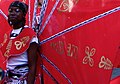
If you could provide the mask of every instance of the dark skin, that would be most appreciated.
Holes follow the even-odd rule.
[[[19,29],[20,27],[24,27],[23,23],[22,25],[23,20],[25,17],[25,16],[22,11],[23,10],[21,10],[17,7],[11,7],[9,10],[8,17],[8,21],[9,23],[12,22],[12,24],[10,24],[13,28],[14,29]]]
[[[28,73],[27,77],[28,75],[27,80],[27,84],[34,84],[36,72],[36,65],[38,56],[37,55],[38,48],[38,44],[34,42],[32,43],[31,43],[27,51],[28,55],[28,65],[29,69]],[[17,7],[12,7],[9,9],[8,18],[8,22],[10,22],[11,20],[12,24],[10,23],[9,23],[12,27],[14,29],[19,29],[20,27],[24,27],[23,20],[25,18],[25,14],[21,11],[23,10],[21,10]]]
[[[37,61],[38,55],[37,57],[38,44],[36,43],[31,43],[29,48],[27,52],[28,52],[28,61],[29,67],[28,65],[29,69],[28,78],[27,80],[28,84],[34,84],[35,77],[36,73],[36,67],[37,63],[36,65]]]
[[[42,0],[38,0],[38,7],[41,7],[42,5]]]

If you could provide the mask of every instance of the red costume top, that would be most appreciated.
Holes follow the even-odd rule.
[[[12,55],[17,55],[22,53],[28,49],[31,39],[36,35],[34,31],[30,28],[26,28],[24,29],[23,29],[21,33],[14,39],[10,39],[10,32],[12,31],[10,31],[6,33],[5,32],[4,39],[4,40],[2,44],[1,50],[4,56],[4,57],[8,57]]]

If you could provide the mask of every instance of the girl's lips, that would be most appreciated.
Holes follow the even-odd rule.
[[[16,18],[16,16],[14,15],[9,15],[9,18]]]
[[[17,18],[14,16],[10,16],[10,18]]]

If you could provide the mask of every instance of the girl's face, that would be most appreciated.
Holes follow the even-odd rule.
[[[14,25],[19,24],[23,19],[25,17],[22,11],[22,10],[17,7],[11,7],[10,9],[9,7],[8,14],[8,22],[11,22],[13,26]]]

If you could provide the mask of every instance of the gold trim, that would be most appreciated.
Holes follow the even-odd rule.
[[[102,56],[100,61],[99,64],[99,68],[102,68],[106,70],[111,69],[112,69],[113,65],[111,61],[107,58],[106,58],[103,56]]]
[[[49,45],[59,54],[64,54],[65,50],[64,52],[64,42],[63,41],[59,41],[57,42],[53,42]]]
[[[7,45],[6,50],[4,54],[5,57],[8,57],[9,55],[10,49],[11,51],[12,44],[12,40],[10,40]]]
[[[84,57],[83,60],[83,64],[89,64],[90,67],[93,67],[94,65],[94,61],[91,57],[95,55],[96,51],[96,49],[94,48],[90,49],[89,46],[86,46],[85,51],[85,53],[88,55]]]
[[[7,40],[7,34],[5,32],[4,37],[4,39],[2,43],[1,44],[2,47],[6,42]]]
[[[19,50],[26,45],[26,44],[29,40],[29,36],[28,36],[21,38],[20,41],[15,41],[14,44],[15,45],[17,50]]]
[[[77,4],[79,0],[63,0],[59,7],[56,9],[61,12],[66,12],[67,11],[71,12],[71,11],[73,7],[73,6]]]
[[[68,43],[67,48],[67,56],[74,57],[76,59],[77,59],[78,53],[78,46],[76,46],[70,43]]]

